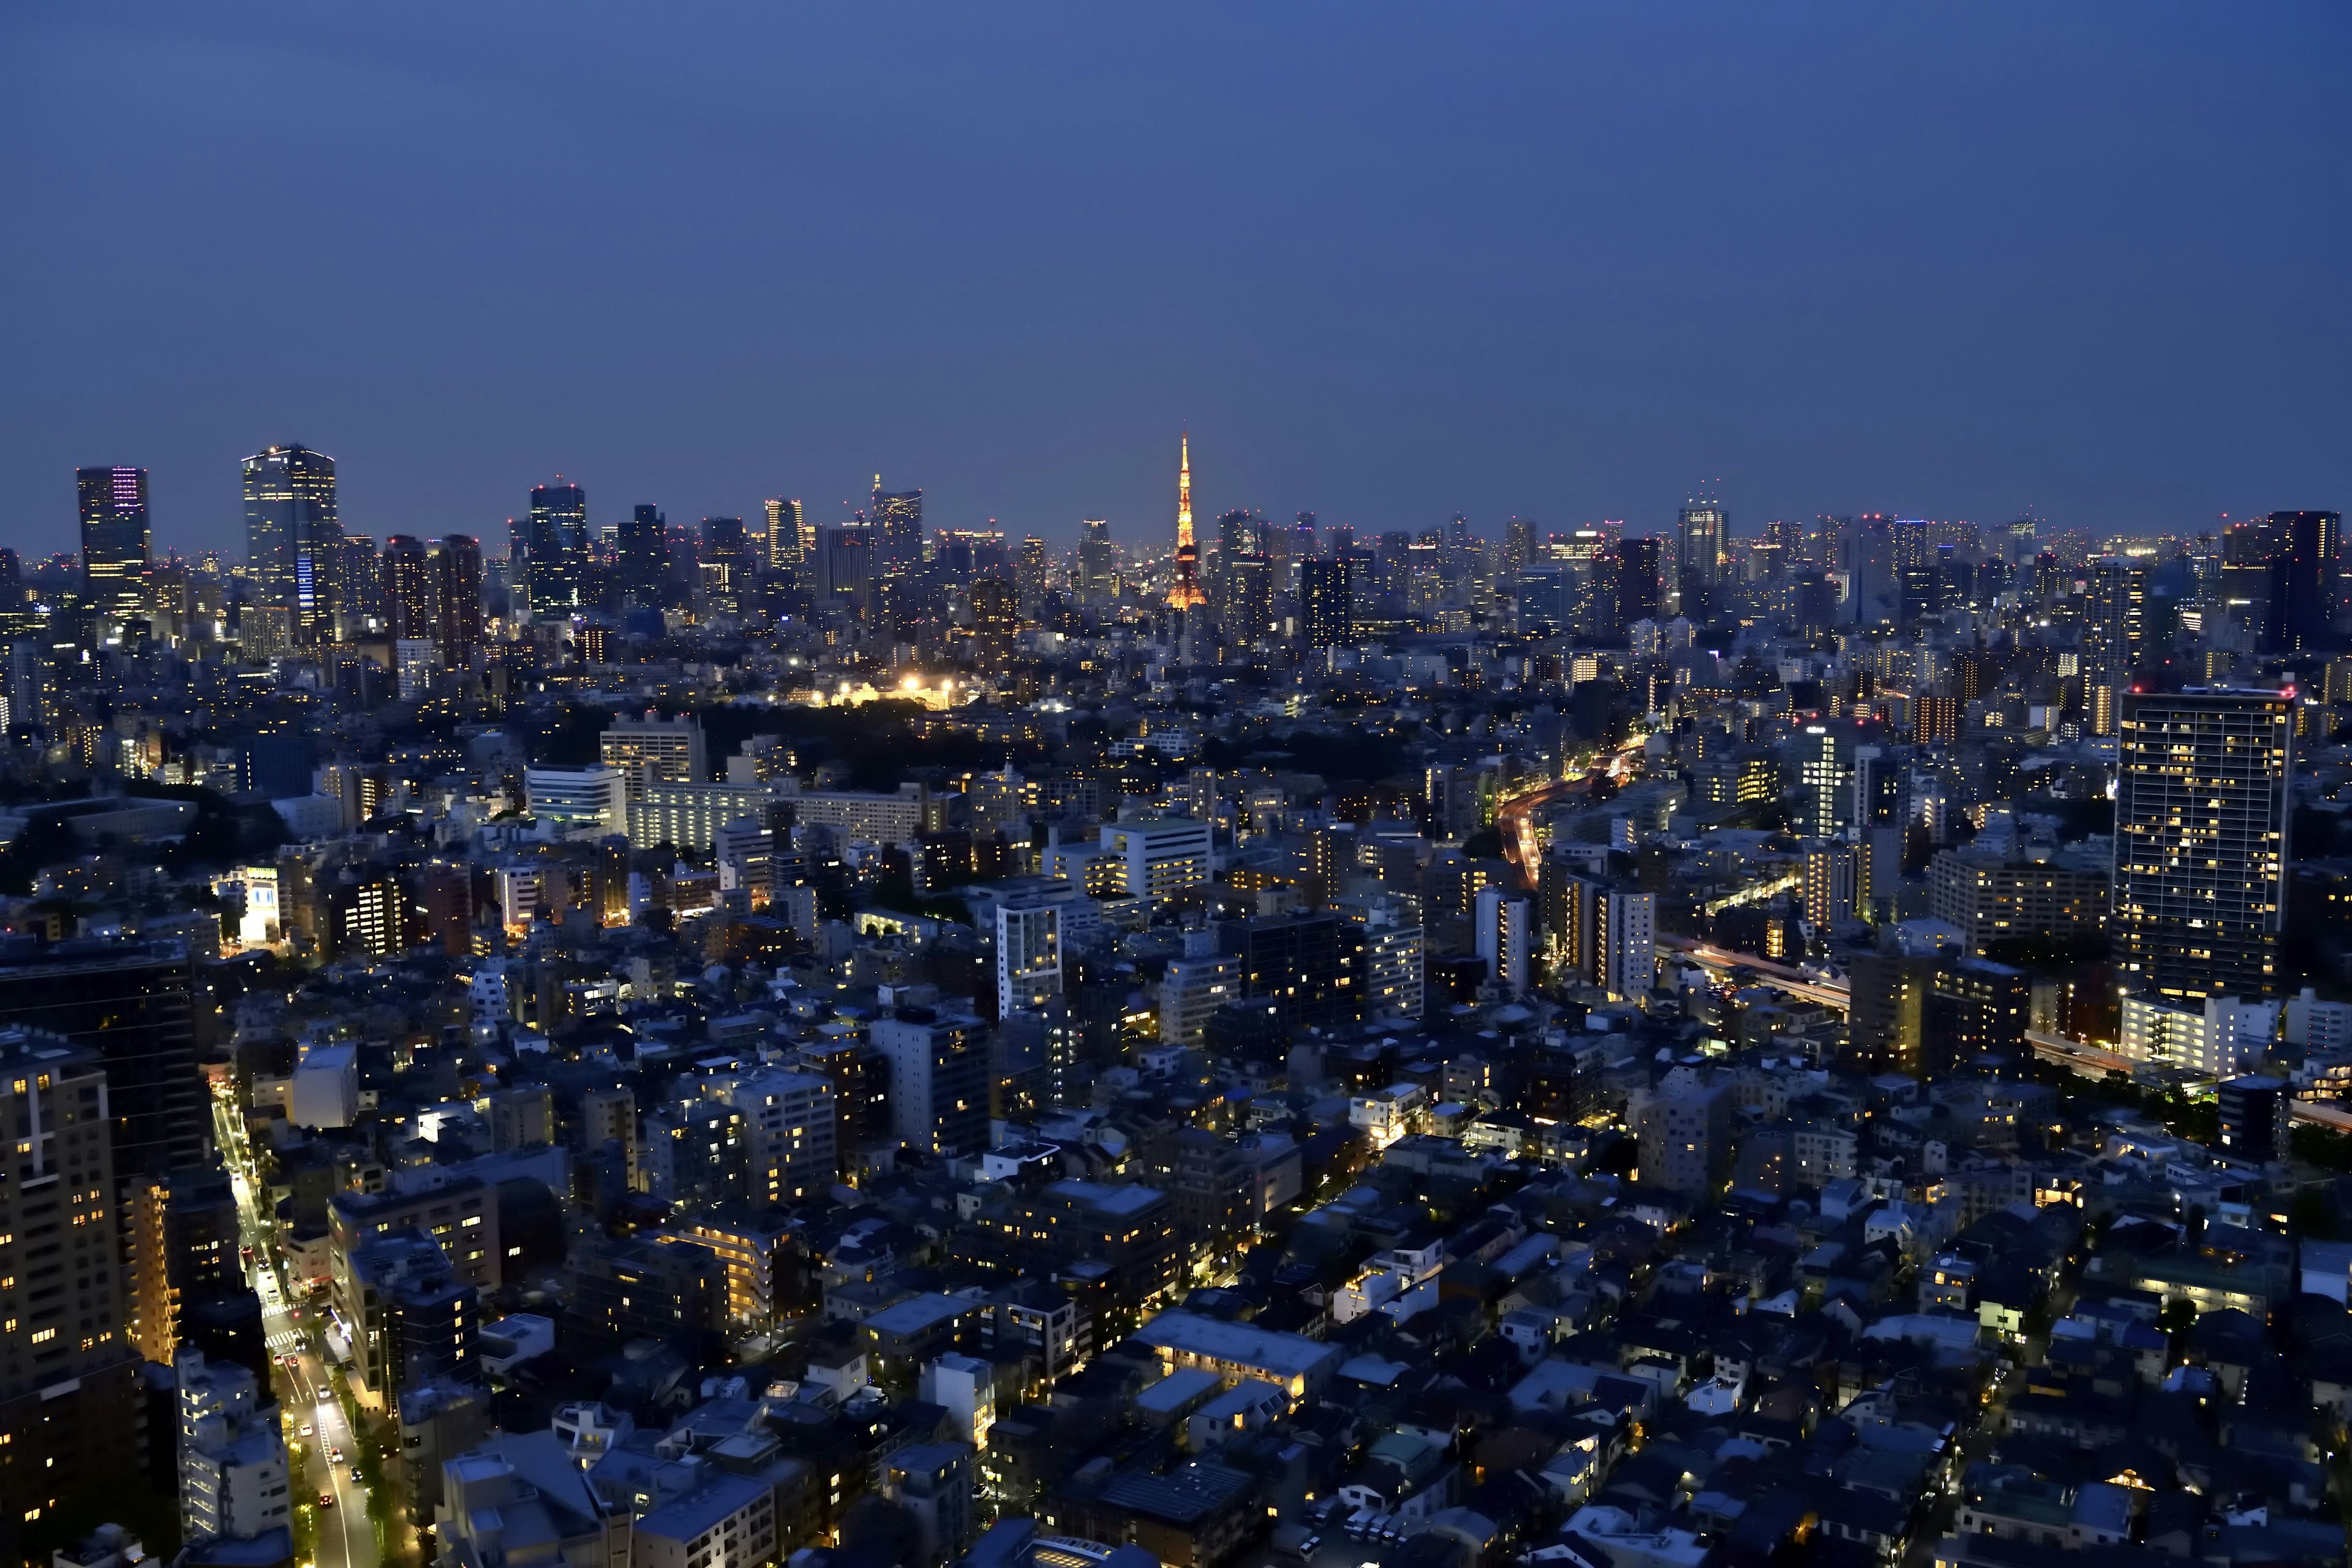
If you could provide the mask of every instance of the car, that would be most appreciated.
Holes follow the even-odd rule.
[[[1312,1560],[1321,1544],[1320,1535],[1308,1535],[1297,1545],[1296,1553],[1301,1560]]]
[[[1351,1540],[1362,1541],[1375,1516],[1373,1510],[1368,1508],[1360,1508],[1349,1515],[1344,1525],[1345,1532]]]
[[[323,1509],[336,1506],[336,1500],[334,1495],[331,1490],[320,1493],[319,1506]]]
[[[322,1406],[334,1403],[334,1395],[331,1388],[322,1387],[317,1392],[316,1402]]]
[[[344,1454],[339,1446],[330,1445],[328,1450],[330,1462],[333,1464],[341,1464],[344,1462]]]
[[[298,1427],[298,1435],[304,1436],[311,1436],[314,1429],[311,1423],[304,1422]]]

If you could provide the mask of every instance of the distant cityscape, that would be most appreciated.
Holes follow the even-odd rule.
[[[1234,510],[1195,521],[1190,436],[1171,436],[1166,514],[1133,530],[1082,520],[1075,546],[926,522],[922,489],[875,483],[866,510],[821,524],[793,498],[690,521],[552,478],[498,536],[347,532],[331,456],[286,444],[243,460],[244,558],[159,551],[144,468],[79,468],[79,553],[0,565],[0,1097],[16,1152],[0,1189],[0,1558],[64,1568],[2255,1568],[2345,1562],[2352,1380],[2352,565],[2336,510],[2274,510],[2187,535],[2093,536],[2054,521],[1816,515],[1739,530],[1713,497],[1663,502],[1652,525],[1445,518],[1398,531]]]

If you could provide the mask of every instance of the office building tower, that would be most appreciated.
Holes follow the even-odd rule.
[[[1852,521],[1841,545],[1847,581],[1841,617],[1845,623],[1865,626],[1894,626],[1900,615],[1900,584],[1895,554],[1896,542],[1892,518],[1869,514]]]
[[[1594,898],[1594,984],[1616,1000],[1645,1001],[1655,981],[1656,893],[1612,889]]]
[[[756,563],[753,545],[742,519],[736,517],[705,517],[700,523],[699,588],[708,601],[721,607],[733,609],[756,581]]]
[[[1021,592],[1013,582],[993,576],[978,578],[971,583],[969,595],[974,639],[983,658],[992,668],[1000,667],[1011,657],[1023,623]]]
[[[244,460],[244,488],[249,561],[260,605],[288,612],[290,635],[297,644],[313,644],[332,639],[342,538],[337,506],[335,464],[331,458],[299,446],[272,447]]]
[[[444,661],[452,669],[467,668],[482,647],[484,629],[483,588],[483,559],[479,541],[470,536],[450,535],[440,540],[432,552],[433,602],[437,618],[436,640]]]
[[[1696,500],[1685,505],[1679,513],[1677,538],[1678,549],[1677,564],[1685,595],[1689,595],[1693,587],[1711,592],[1721,580],[1723,557],[1727,533],[1726,515],[1719,503],[1712,500]]]
[[[862,611],[870,599],[877,566],[872,530],[861,523],[824,527],[819,530],[817,590],[820,598],[845,601],[854,609]]]
[[[1532,520],[1514,516],[1507,520],[1502,561],[1507,571],[1515,573],[1524,568],[1538,557],[1538,524]]]
[[[1219,929],[1219,952],[1239,961],[1243,997],[1276,1003],[1281,1026],[1290,1032],[1351,1023],[1360,1017],[1362,950],[1356,926],[1331,912],[1227,921]]]
[[[995,913],[995,962],[999,1016],[1024,1010],[1036,1011],[1063,993],[1061,905],[1051,901],[1010,900],[998,903]]]
[[[2285,893],[2294,714],[2293,700],[2277,691],[2195,689],[2175,693],[2125,694],[2121,700],[2110,929],[2119,982],[2176,1003],[2225,996],[2260,997],[2274,992]]]
[[[1107,603],[1117,595],[1117,562],[1107,520],[1087,520],[1082,521],[1079,552],[1080,595],[1087,603]]]
[[[2272,619],[2276,628],[2273,645],[2277,651],[2299,651],[2333,646],[2332,632],[2346,608],[2344,574],[2351,567],[2342,549],[2342,514],[2330,510],[2274,511],[2268,517],[2277,565],[2273,574]]]
[[[525,586],[529,615],[533,617],[568,615],[583,604],[588,543],[584,489],[563,481],[559,476],[556,482],[532,489],[525,532]]]
[[[990,1111],[990,1058],[985,1023],[958,1002],[936,1007],[903,1006],[872,1025],[869,1037],[890,1062],[890,1099],[898,1142],[927,1153],[945,1156],[975,1153],[987,1146]]]
[[[1642,621],[1657,621],[1664,613],[1663,587],[1664,551],[1662,541],[1654,538],[1621,539],[1614,551],[1616,598],[1613,623],[1607,627],[1606,636],[1622,637],[1627,628]]]
[[[1273,605],[1273,565],[1265,555],[1252,552],[1235,555],[1223,565],[1222,579],[1224,599],[1219,616],[1228,639],[1244,646],[1265,637],[1272,628]]]
[[[769,565],[779,570],[803,561],[807,541],[803,532],[807,527],[803,504],[799,499],[769,499],[764,504],[767,526],[766,547]]]
[[[672,559],[664,515],[656,506],[640,503],[634,508],[631,517],[616,526],[614,569],[624,592],[642,605],[653,606],[660,605],[664,587],[672,573]]]
[[[1302,636],[1307,647],[1313,649],[1352,646],[1354,639],[1350,560],[1345,556],[1304,559],[1299,563]]]
[[[1177,504],[1176,543],[1168,604],[1171,609],[1182,612],[1197,608],[1206,601],[1200,584],[1198,550],[1195,539],[1189,461],[1189,433],[1180,436],[1180,468]]]
[[[1851,820],[1853,803],[1853,771],[1842,751],[1840,731],[1826,725],[1808,725],[1800,739],[1800,789],[1795,816],[1797,831],[1804,837],[1829,839],[1843,837]]]
[[[2144,654],[2147,573],[2143,563],[2126,557],[2107,556],[2090,563],[2083,620],[2080,666],[2084,685],[2086,709],[2101,711],[2092,694],[2108,693],[2105,712],[2112,713],[2113,694],[2127,687]],[[2111,723],[2093,726],[2095,733],[2113,733]]]
[[[381,559],[373,536],[348,533],[343,537],[338,571],[339,595],[335,607],[338,639],[354,640],[377,635],[383,629],[384,613]]]
[[[1512,998],[1525,995],[1529,986],[1532,938],[1532,903],[1526,896],[1512,894],[1498,887],[1489,886],[1479,890],[1475,908],[1475,936],[1476,955],[1486,963],[1488,979]]]
[[[0,1136],[16,1142],[11,1179],[0,1184],[0,1235],[6,1235],[8,1272],[0,1276],[0,1309],[10,1325],[0,1346],[0,1551],[10,1563],[25,1562],[24,1533],[95,1479],[124,1472],[139,1444],[138,1354],[126,1331],[120,1228],[111,1207],[118,1185],[107,1126],[107,1077],[97,1050],[36,1029],[0,1027]],[[92,1202],[103,1217],[89,1224]],[[194,1082],[193,1059],[184,1065]]]
[[[173,938],[136,941],[76,940],[41,947],[20,939],[0,946],[0,1023],[45,1030],[96,1050],[106,1072],[113,1130],[112,1165],[126,1180],[134,1173],[161,1173],[209,1163],[209,1142],[204,1079],[197,1069],[190,958],[185,943]]]
[[[380,560],[381,596],[385,629],[393,639],[436,639],[440,629],[435,598],[435,584],[427,547],[423,540],[404,533],[387,536]]]
[[[924,560],[922,491],[887,492],[882,489],[881,476],[876,475],[868,520],[872,536],[873,574],[877,577],[894,577],[918,568]]]
[[[79,468],[77,474],[83,590],[92,607],[103,615],[126,617],[142,614],[151,546],[147,471],[142,468]]]

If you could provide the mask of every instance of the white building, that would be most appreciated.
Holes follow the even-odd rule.
[[[1185,931],[1183,954],[1169,962],[1160,985],[1158,1016],[1160,1041],[1194,1047],[1202,1042],[1207,1024],[1218,1006],[1242,995],[1241,963],[1237,957],[1217,954],[1215,931],[1202,929]]]
[[[1654,893],[1612,890],[1596,899],[1595,983],[1613,998],[1638,1000],[1647,997],[1653,986],[1656,962],[1656,897]]]
[[[1118,890],[1157,907],[1209,883],[1212,834],[1210,824],[1188,818],[1161,817],[1104,825],[1100,829],[1100,852],[1113,862],[1111,879]]]
[[[919,1377],[919,1398],[947,1409],[954,1420],[956,1436],[984,1451],[987,1432],[993,1424],[993,1368],[989,1362],[950,1352],[924,1365]]]
[[[209,1365],[201,1352],[187,1351],[175,1357],[179,1434],[181,1515],[184,1535],[190,1542],[215,1539],[248,1539],[291,1521],[289,1468],[275,1407],[264,1402],[253,1374],[240,1365]]]
[[[2237,1076],[2263,1058],[2276,1033],[2281,1005],[2275,1001],[2255,1002],[2229,997],[2208,998],[2199,1009],[2179,1008],[2142,994],[2123,997],[2117,1054],[2134,1061],[2179,1068],[2202,1076],[2222,1078]]]
[[[1000,1016],[1039,1008],[1063,993],[1061,921],[1063,910],[1058,903],[1043,900],[1013,900],[998,904],[995,910],[995,962]]]
[[[1532,902],[1524,896],[1512,894],[1500,887],[1481,888],[1475,900],[1475,955],[1486,962],[1488,977],[1514,996],[1525,995],[1530,982]]]
[[[300,1048],[289,1089],[289,1121],[298,1126],[315,1130],[350,1127],[356,1121],[358,1108],[357,1046],[352,1042],[304,1044]]]
[[[557,824],[567,830],[589,829],[599,835],[625,832],[628,822],[625,772],[615,767],[597,766],[580,769],[528,769],[525,774],[526,810],[530,816]]]

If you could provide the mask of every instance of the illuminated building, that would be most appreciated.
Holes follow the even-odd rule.
[[[2122,698],[2110,922],[2115,961],[2122,982],[2178,1000],[2270,994],[2275,987],[2285,889],[2294,703],[2288,692],[2200,688],[2176,693],[2126,694]]]
[[[1110,863],[1111,886],[1116,891],[1144,900],[1154,909],[1208,884],[1212,830],[1207,823],[1187,818],[1146,818],[1100,826],[1100,849]]]
[[[438,542],[431,555],[437,627],[435,637],[446,664],[453,669],[467,668],[482,646],[484,620],[482,600],[483,563],[479,541],[470,536],[450,535]]]
[[[806,521],[803,502],[796,499],[769,499],[764,504],[767,522],[767,549],[770,565],[780,568],[797,563],[803,560],[814,541]]]
[[[1354,639],[1350,560],[1345,556],[1303,559],[1299,563],[1303,640],[1310,649],[1350,646]]]
[[[1010,658],[1022,624],[1020,590],[1002,577],[983,576],[973,581],[969,591],[974,637],[983,659],[997,664]]]
[[[869,519],[872,540],[871,572],[877,577],[898,576],[919,566],[924,557],[922,491],[885,492],[878,473],[875,479]]]
[[[1040,1008],[1063,993],[1061,946],[1061,909],[1058,903],[1044,900],[1005,900],[995,909],[995,965],[1000,1016]]]
[[[645,779],[675,784],[695,784],[709,777],[706,739],[699,724],[691,716],[662,721],[650,711],[642,719],[617,718],[599,735],[599,761],[604,766],[620,768],[628,775],[630,795],[636,796]]]
[[[658,605],[673,564],[664,514],[653,504],[636,504],[630,518],[615,528],[614,568],[623,592],[646,606]]]
[[[93,606],[102,614],[129,616],[143,610],[144,579],[151,554],[147,471],[138,468],[86,468],[77,470],[83,587]]]
[[[564,615],[582,605],[587,542],[586,508],[583,488],[562,482],[559,475],[557,483],[532,489],[525,540],[525,584],[529,615],[534,617]]]
[[[334,459],[299,446],[272,447],[244,460],[244,484],[249,565],[257,582],[259,604],[289,612],[291,638],[300,645],[331,640],[342,544],[337,505]]]
[[[1685,594],[1695,585],[1702,589],[1713,589],[1720,580],[1727,531],[1727,516],[1719,503],[1712,500],[1695,500],[1681,510],[1678,523],[1678,566]]]
[[[1197,544],[1195,540],[1189,462],[1189,433],[1180,437],[1180,467],[1177,521],[1177,535],[1172,580],[1167,602],[1171,609],[1185,611],[1200,607],[1206,602],[1199,582]]]
[[[1500,887],[1487,887],[1477,892],[1475,909],[1475,944],[1477,956],[1487,963],[1489,979],[1513,997],[1526,994],[1530,978],[1529,963],[1532,937],[1532,903],[1527,897],[1509,895]]]
[[[925,1152],[940,1155],[975,1154],[987,1146],[990,1111],[990,1079],[987,1027],[978,1016],[959,1007],[908,1007],[871,1025],[870,1039],[890,1060],[890,1100],[899,1141]]]

